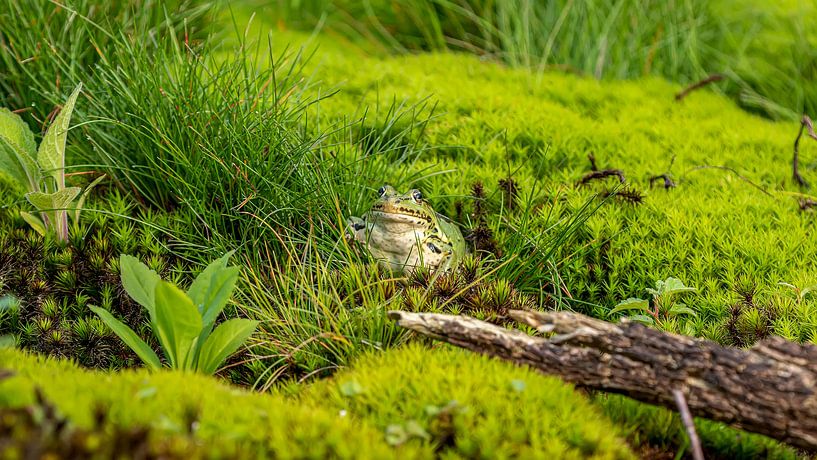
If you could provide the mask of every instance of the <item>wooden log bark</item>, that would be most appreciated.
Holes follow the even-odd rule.
[[[760,433],[810,451],[817,451],[817,346],[791,343],[780,338],[772,338],[749,350],[721,346],[713,342],[663,332],[632,322],[614,324],[567,312],[536,312],[515,310],[508,313],[514,320],[532,327],[549,337],[533,336],[467,317],[426,313],[390,312],[389,316],[401,326],[464,348],[533,367],[545,373],[559,376],[572,383],[594,389],[623,394],[640,401],[670,408],[675,408],[674,390],[682,390],[692,415],[727,423],[750,432]]]

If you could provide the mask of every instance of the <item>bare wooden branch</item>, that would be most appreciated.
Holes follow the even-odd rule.
[[[596,170],[586,174],[578,181],[577,185],[583,185],[593,180],[603,179],[605,178],[614,176],[618,178],[620,183],[624,183],[626,179],[623,171],[619,169],[607,169],[603,170]]]
[[[807,115],[803,115],[800,125],[801,125],[797,136],[794,143],[794,152],[792,161],[793,179],[802,187],[808,187],[808,183],[804,180],[799,171],[799,143],[803,133],[804,129],[807,129],[809,138],[810,137],[817,140],[817,133],[815,133],[813,123],[811,119]]]
[[[675,95],[675,100],[680,101],[684,98],[689,94],[694,91],[704,87],[712,83],[723,80],[724,76],[720,74],[712,74],[701,80],[687,87],[682,91]]]
[[[681,417],[681,418],[689,439],[693,457],[694,460],[704,460],[702,448],[694,424],[693,418],[690,412],[684,395],[681,390],[676,389],[672,392]]]
[[[748,431],[763,434],[801,448],[817,451],[817,346],[799,345],[777,338],[766,341],[751,350],[724,347],[712,342],[663,332],[632,322],[614,324],[568,312],[537,312],[512,310],[509,317],[551,337],[538,337],[466,317],[426,313],[390,312],[389,316],[401,326],[464,348],[533,367],[545,373],[557,375],[570,382],[590,388],[623,394],[641,401],[670,408],[676,407],[673,390],[680,389],[687,397],[687,404],[692,415],[727,423]]]

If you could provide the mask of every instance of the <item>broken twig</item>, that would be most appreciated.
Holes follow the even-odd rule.
[[[682,391],[676,388],[673,392],[674,398],[680,414],[681,418],[689,439],[693,457],[694,460],[704,460],[703,452],[701,446],[694,424],[693,418],[690,412],[684,395]]]
[[[809,137],[813,139],[817,140],[817,135],[814,130],[813,122],[808,116],[804,114],[801,120],[801,125],[797,136],[794,143],[794,151],[792,163],[793,179],[802,187],[808,187],[808,183],[803,179],[799,172],[799,142],[805,128],[807,128]]]
[[[680,101],[684,98],[690,93],[694,91],[704,87],[714,82],[720,81],[724,79],[724,76],[721,74],[713,74],[687,87],[682,91],[675,95],[675,100]]]

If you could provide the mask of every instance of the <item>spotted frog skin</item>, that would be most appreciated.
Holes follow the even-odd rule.
[[[379,198],[362,218],[352,217],[348,220],[348,235],[365,245],[373,257],[377,259],[382,265],[395,271],[412,273],[416,267],[423,266],[435,271],[439,269],[444,271],[455,268],[465,253],[465,242],[459,229],[445,217],[435,212],[419,191],[415,189],[400,195],[393,187],[386,185],[378,190]]]

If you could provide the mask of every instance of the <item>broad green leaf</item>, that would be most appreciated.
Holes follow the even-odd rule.
[[[139,261],[137,258],[124,254],[120,256],[120,269],[122,285],[131,298],[144,307],[148,312],[152,322],[155,322],[155,292],[156,286],[161,280],[158,274]]]
[[[238,276],[238,267],[227,268],[226,264],[233,251],[224,256],[212,262],[208,266],[193,282],[189,290],[188,294],[204,318],[204,325],[211,324],[224,307],[229,299]]]
[[[697,313],[689,307],[685,305],[681,304],[677,304],[670,308],[669,313],[674,315],[678,315],[685,314],[693,316],[697,316]]]
[[[20,116],[6,108],[0,108],[0,136],[4,136],[12,142],[18,145],[24,152],[33,157],[36,153],[36,143],[34,138],[34,134],[29,127]]]
[[[627,317],[630,321],[634,321],[637,322],[650,326],[654,325],[655,321],[653,317],[647,315],[643,315],[640,314],[636,315],[632,315]]]
[[[207,339],[201,348],[198,363],[198,370],[207,374],[213,374],[224,361],[232,354],[250,337],[257,327],[258,322],[246,319],[231,319],[218,326]]]
[[[187,294],[171,283],[164,281],[159,281],[155,288],[155,319],[153,323],[154,331],[161,343],[164,351],[173,368],[180,369],[190,368],[192,352],[202,328],[202,317]]]
[[[676,278],[670,277],[663,281],[661,288],[658,290],[663,294],[671,294],[681,292],[687,292],[696,291],[696,289],[692,287],[688,287],[684,285],[682,281]]]
[[[609,313],[608,311],[608,316],[622,311],[633,310],[649,310],[649,301],[637,298],[629,298],[617,304]]]
[[[83,84],[79,84],[75,89],[66,102],[53,122],[49,127],[40,145],[37,154],[37,161],[44,173],[53,177],[56,182],[58,190],[65,187],[64,174],[65,146],[71,117],[78,96]]]
[[[82,190],[77,187],[68,187],[49,194],[37,191],[28,193],[25,196],[30,203],[40,211],[49,210],[61,210],[68,209],[70,205]]]
[[[7,137],[0,134],[0,173],[7,175],[12,180],[21,188],[30,191],[37,191],[40,179],[40,173],[39,168],[33,157],[17,144]]]
[[[47,235],[45,225],[42,220],[38,217],[32,214],[20,210],[20,215],[23,220],[27,222],[36,232],[43,236]]]
[[[74,223],[78,224],[81,211],[83,210],[84,204],[88,196],[92,189],[102,181],[107,175],[103,174],[96,179],[88,185],[80,197],[75,207],[75,210],[73,214]]]
[[[118,320],[108,311],[98,307],[90,306],[90,308],[126,345],[132,349],[149,368],[157,370],[162,367],[160,360],[156,354],[133,330],[123,323]]]
[[[240,268],[236,266],[226,268],[214,276],[212,280],[203,305],[203,319],[205,325],[212,325],[229,300],[233,291],[239,275]]]

